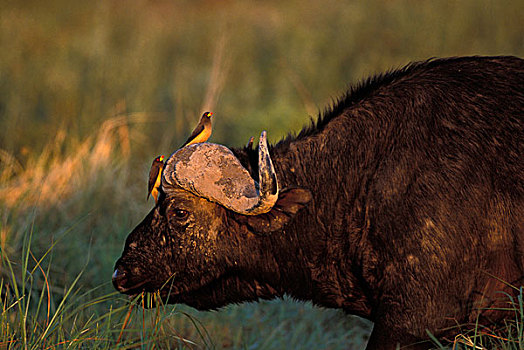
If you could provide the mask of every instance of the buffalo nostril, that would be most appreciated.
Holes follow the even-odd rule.
[[[117,269],[116,268],[112,276],[113,281],[114,279],[118,279],[123,273],[122,273]]]
[[[112,282],[115,288],[120,291],[124,289],[124,285],[127,281],[126,274],[124,270],[120,269],[116,268],[112,276]]]

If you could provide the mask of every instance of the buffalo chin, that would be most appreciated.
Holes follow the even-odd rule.
[[[283,296],[273,288],[266,284],[262,284],[254,280],[250,282],[243,280],[237,274],[228,274],[220,277],[201,286],[196,286],[180,293],[171,293],[170,290],[174,289],[175,285],[167,285],[159,291],[161,300],[163,304],[184,304],[201,311],[208,311],[218,309],[232,303],[239,303],[257,301],[261,299],[272,299]],[[155,298],[151,298],[151,303],[141,303],[146,308],[159,306]],[[133,293],[129,293],[130,299],[134,299],[142,292],[153,292],[146,289],[139,291],[133,291]]]

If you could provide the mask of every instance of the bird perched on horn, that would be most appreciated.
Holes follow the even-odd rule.
[[[199,122],[195,128],[192,133],[186,141],[181,148],[192,144],[198,143],[202,143],[207,141],[211,135],[212,131],[212,125],[211,118],[213,114],[212,112],[205,112],[201,117]]]
[[[158,201],[158,188],[160,185],[161,180],[161,176],[164,164],[164,156],[162,155],[155,158],[152,163],[149,174],[148,190],[148,194],[147,198],[148,200],[151,194],[157,203]]]

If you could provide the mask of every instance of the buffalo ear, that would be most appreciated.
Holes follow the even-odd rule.
[[[256,233],[263,234],[268,234],[275,231],[283,229],[286,224],[291,221],[295,214],[307,204],[312,198],[311,192],[309,190],[298,188],[289,188],[280,191],[278,199],[271,211],[266,213],[253,216],[247,216],[247,223],[248,228]]]

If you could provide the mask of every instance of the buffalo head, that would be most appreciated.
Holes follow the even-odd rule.
[[[123,293],[134,295],[144,291],[152,292],[159,290],[164,301],[172,303],[184,303],[199,309],[217,308],[228,303],[274,297],[282,294],[271,283],[278,271],[272,251],[263,245],[267,234],[281,230],[311,198],[309,191],[295,188],[279,191],[279,185],[267,144],[266,135],[264,131],[260,138],[258,154],[258,180],[254,179],[231,150],[223,146],[209,143],[196,144],[182,148],[170,156],[164,167],[158,204],[152,210],[127,238],[122,256],[116,263],[113,281],[115,288]]]

